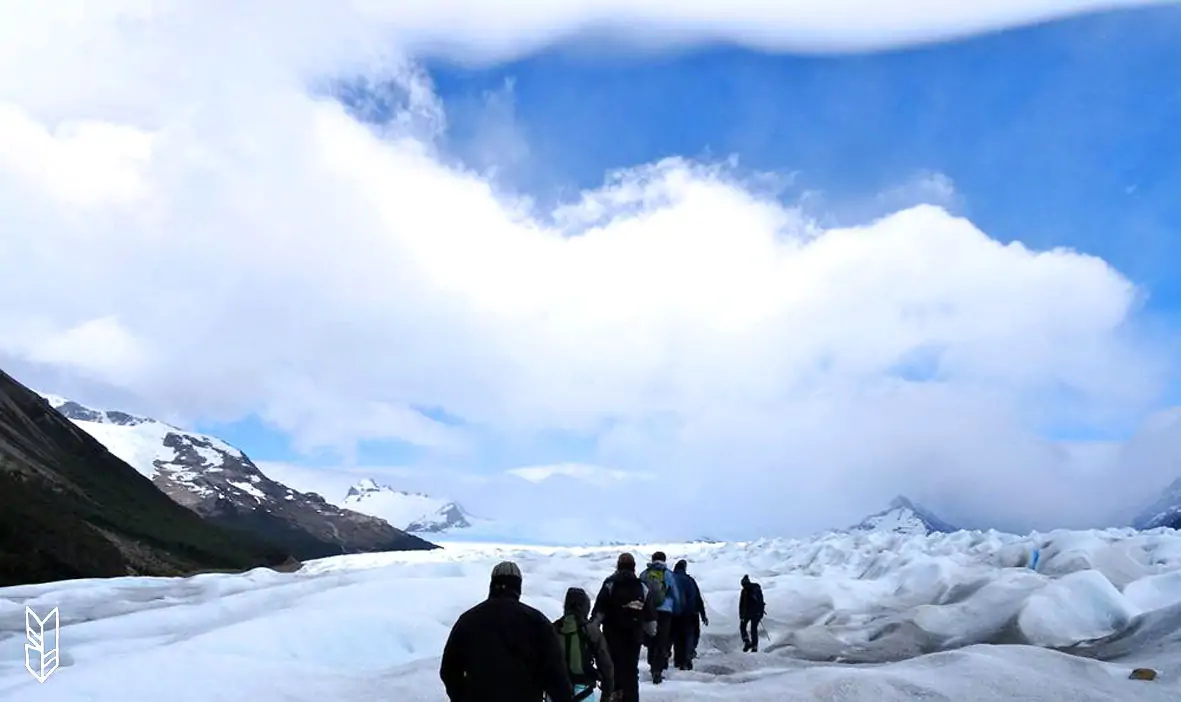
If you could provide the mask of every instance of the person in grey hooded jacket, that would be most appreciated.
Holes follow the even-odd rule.
[[[601,689],[601,701],[606,702],[615,700],[614,668],[606,640],[596,623],[590,620],[591,600],[584,589],[572,586],[566,593],[563,616],[552,623],[562,646],[563,657],[567,664],[567,673],[574,687],[574,702],[589,698],[594,692],[597,684]]]

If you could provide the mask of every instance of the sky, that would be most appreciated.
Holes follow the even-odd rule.
[[[634,518],[657,537],[791,535],[851,523],[903,492],[959,524],[1019,530],[1118,523],[1181,473],[1181,392],[1176,365],[1181,318],[1181,171],[1180,8],[1175,3],[1006,1],[979,8],[916,0],[883,8],[867,2],[789,3],[770,16],[755,1],[541,3],[441,2],[174,2],[118,1],[95,7],[72,2],[0,8],[0,367],[35,388],[208,431],[242,448],[276,478],[338,498],[360,476],[460,500],[485,516],[562,513]]]

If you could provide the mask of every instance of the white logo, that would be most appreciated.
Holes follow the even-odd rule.
[[[59,666],[59,613],[56,607],[43,618],[39,618],[31,608],[26,605],[26,632],[28,642],[25,647],[26,668],[40,683],[44,683]]]

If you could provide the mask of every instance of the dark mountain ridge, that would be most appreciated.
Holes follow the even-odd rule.
[[[242,533],[219,528],[174,502],[147,479],[50,406],[44,399],[0,370],[0,586],[80,578],[137,575],[176,576],[204,570],[239,570],[292,563],[293,558],[286,551]]]

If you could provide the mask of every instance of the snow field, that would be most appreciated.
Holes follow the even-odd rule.
[[[1170,532],[1108,531],[1019,536],[964,532],[926,537],[885,533],[829,534],[806,540],[767,540],[744,544],[667,544],[628,548],[643,563],[654,549],[688,559],[707,601],[711,625],[704,629],[697,671],[674,673],[664,686],[644,685],[640,697],[648,700],[785,700],[846,702],[908,700],[1032,700],[1069,702],[1178,699],[1181,670],[1181,538]],[[242,575],[210,574],[184,579],[146,578],[76,581],[0,589],[0,699],[63,702],[167,699],[171,702],[359,700],[444,701],[437,675],[438,657],[454,618],[486,595],[489,570],[498,560],[513,558],[524,570],[524,600],[556,618],[567,587],[580,585],[594,595],[622,549],[618,547],[554,548],[458,543],[442,551],[353,555],[315,561],[293,575],[260,569]],[[62,619],[62,667],[42,685],[24,671],[24,605],[42,614],[57,605]],[[745,572],[763,585],[768,605],[767,639],[758,655],[742,654],[737,628],[738,581]],[[1129,670],[1142,664],[1162,672],[1157,682],[1128,681]],[[1042,549],[1037,573],[1026,566],[1033,548]],[[1074,656],[1049,648],[1073,648]]]

